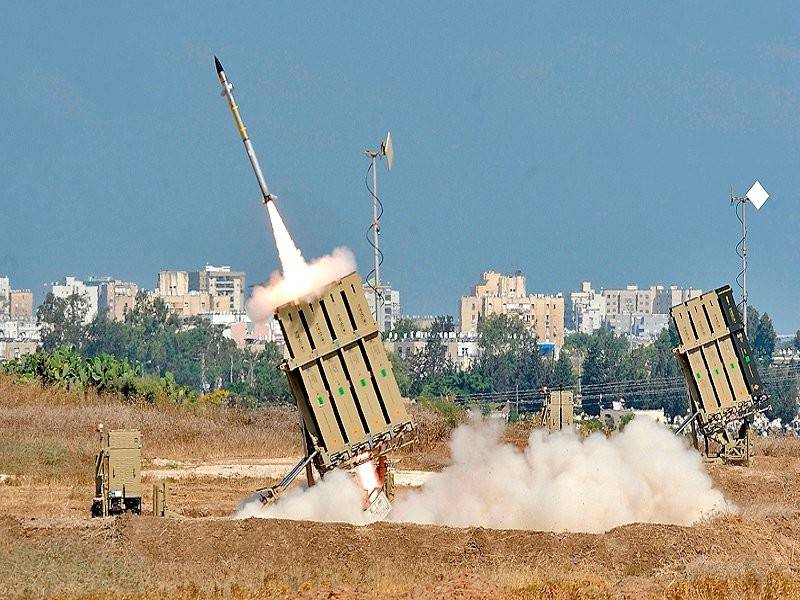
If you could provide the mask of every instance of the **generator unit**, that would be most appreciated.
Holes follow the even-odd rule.
[[[743,323],[729,286],[725,286],[673,307],[669,310],[681,342],[674,350],[688,389],[692,415],[679,427],[679,431],[690,423],[696,433],[704,438],[706,457],[733,463],[748,464],[753,453],[750,424],[754,415],[767,409],[768,396],[758,373]],[[711,442],[717,443],[718,449],[712,451]]]
[[[404,404],[377,324],[370,311],[359,275],[355,272],[327,286],[314,300],[287,303],[276,310],[276,316],[282,330],[288,356],[281,365],[289,381],[291,392],[300,411],[306,455],[279,485],[260,492],[264,502],[272,501],[305,467],[309,484],[313,486],[312,464],[321,475],[335,468],[348,469],[383,457],[381,464],[386,465],[385,455],[412,442],[416,436],[415,427]]]
[[[574,396],[572,391],[568,390],[550,390],[545,393],[544,403],[542,413],[542,426],[547,428],[550,432],[558,431],[571,426],[574,420]]]
[[[91,510],[92,517],[102,517],[130,512],[141,515],[142,488],[141,477],[141,458],[142,438],[139,430],[115,430],[105,431],[102,425],[98,425],[100,435],[101,447],[95,459],[95,496]]]

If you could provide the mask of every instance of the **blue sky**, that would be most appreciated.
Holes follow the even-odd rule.
[[[738,6],[713,1],[696,5],[509,3],[499,9],[488,3],[325,4],[299,10],[296,3],[217,3],[144,3],[138,9],[19,3],[4,8],[0,190],[0,272],[12,276],[14,286],[35,288],[66,275],[110,274],[152,287],[158,270],[227,263],[247,271],[249,283],[265,279],[278,265],[258,192],[212,68],[215,53],[225,65],[272,191],[279,196],[280,211],[308,259],[345,244],[356,252],[363,275],[369,271],[369,248],[363,236],[370,216],[362,149],[375,146],[391,128],[397,157],[392,174],[380,173],[379,190],[386,207],[383,224],[384,276],[402,291],[405,313],[456,313],[457,301],[486,269],[525,271],[532,292],[573,290],[583,278],[605,287],[658,283],[713,287],[732,282],[739,268],[734,250],[739,227],[728,199],[731,184],[742,194],[757,177],[773,196],[760,212],[750,211],[750,302],[771,314],[780,333],[800,329],[800,230],[798,138],[800,110],[800,19],[793,3]]]

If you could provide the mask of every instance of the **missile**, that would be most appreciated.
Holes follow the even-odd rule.
[[[247,133],[247,130],[240,115],[238,106],[233,96],[233,92],[234,86],[228,81],[222,65],[215,55],[215,65],[217,73],[222,89],[221,95],[226,97],[230,109],[241,138],[244,144],[246,152],[252,168],[257,180],[262,194],[263,202],[265,205],[270,201],[275,201],[277,198],[269,192],[268,187],[252,144]]]

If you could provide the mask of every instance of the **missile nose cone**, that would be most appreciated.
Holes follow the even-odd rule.
[[[219,74],[219,73],[223,72],[223,68],[222,65],[219,60],[216,56],[214,56],[215,64],[217,73]]]

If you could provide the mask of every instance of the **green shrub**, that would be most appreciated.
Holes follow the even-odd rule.
[[[451,427],[456,427],[465,420],[465,411],[460,407],[449,397],[437,397],[424,394],[417,399],[417,404],[422,407],[430,409],[439,414],[444,420],[447,425]]]

